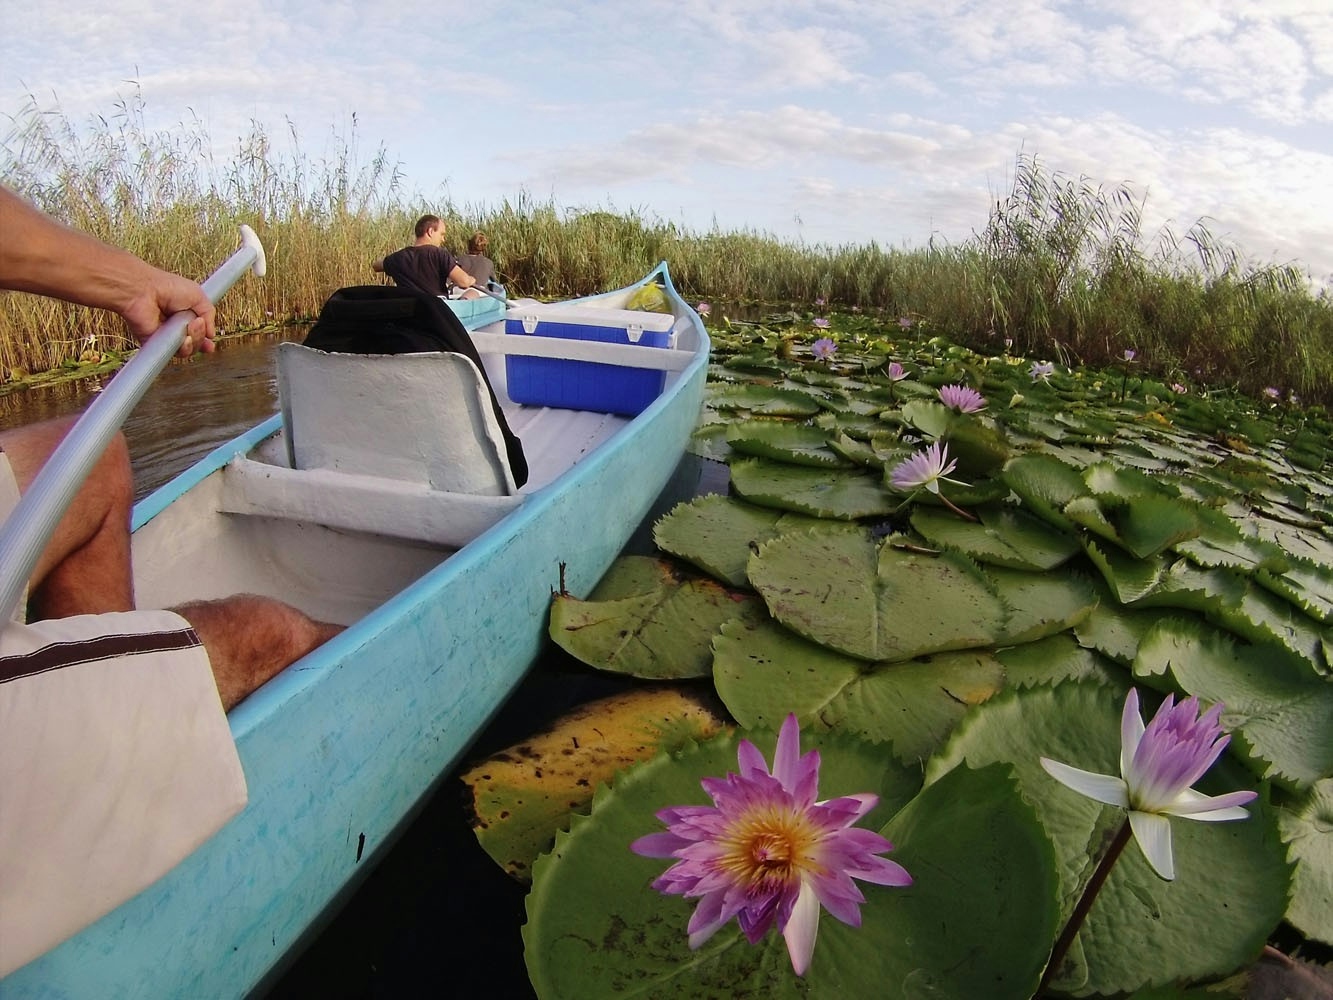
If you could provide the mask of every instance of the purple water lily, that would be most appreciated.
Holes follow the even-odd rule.
[[[972,413],[981,411],[986,407],[987,401],[979,392],[969,387],[958,385],[945,385],[938,390],[941,401],[947,406],[955,409],[962,413]]]
[[[895,490],[908,491],[923,488],[939,496],[940,490],[939,484],[956,466],[956,460],[949,459],[947,445],[935,441],[924,451],[916,453],[896,466],[890,473],[890,484]]]
[[[696,310],[701,317],[706,317],[710,315],[711,311],[711,305],[707,302],[701,302],[696,305]]]
[[[1054,373],[1055,368],[1053,363],[1047,362],[1034,362],[1029,369],[1028,373],[1031,379],[1034,383],[1038,381],[1046,382]]]
[[[1218,722],[1224,706],[1219,702],[1200,717],[1198,699],[1192,696],[1175,705],[1173,696],[1168,696],[1146,728],[1141,720],[1137,689],[1130,689],[1122,712],[1120,777],[1086,771],[1043,757],[1041,766],[1060,783],[1097,801],[1126,808],[1133,835],[1151,866],[1164,880],[1175,878],[1168,816],[1207,821],[1243,820],[1248,814],[1241,806],[1253,800],[1258,793],[1246,789],[1211,798],[1190,788],[1215,762],[1230,741]]]
[[[813,319],[813,325],[818,329],[828,329],[830,326],[830,322],[827,318],[821,317]]]
[[[832,357],[837,350],[837,346],[835,342],[828,338],[820,338],[813,343],[811,350],[815,357],[822,361],[826,361]]]
[[[771,773],[761,752],[746,739],[738,747],[739,772],[701,781],[714,806],[673,806],[655,814],[669,829],[637,839],[630,849],[647,857],[677,859],[652,885],[665,894],[700,899],[687,926],[690,947],[695,950],[734,917],[750,944],[757,944],[773,926],[784,937],[795,974],[804,976],[812,959],[821,906],[842,922],[859,928],[864,897],[852,879],[893,886],[908,886],[913,880],[901,864],[876,856],[893,845],[877,833],[852,825],[875,806],[878,797],[867,793],[816,802],[820,762],[818,750],[800,754],[797,716],[788,714],[778,735]]]

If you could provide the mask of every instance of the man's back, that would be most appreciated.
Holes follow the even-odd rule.
[[[447,291],[449,273],[459,264],[452,254],[441,247],[426,244],[409,246],[386,256],[383,261],[383,270],[399,287],[432,295],[444,295]]]

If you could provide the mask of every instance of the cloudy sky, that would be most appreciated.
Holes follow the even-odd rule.
[[[178,0],[0,0],[0,114],[18,115],[31,99],[80,122],[110,113],[136,80],[155,128],[198,117],[223,153],[257,120],[283,150],[294,130],[304,154],[317,162],[354,128],[361,160],[385,149],[424,203],[488,206],[525,196],[571,209],[633,210],[698,231],[747,229],[813,244],[924,247],[932,240],[958,244],[985,226],[989,205],[1010,190],[1017,156],[1035,156],[1047,170],[1113,188],[1127,183],[1144,201],[1145,235],[1167,224],[1179,235],[1202,217],[1213,236],[1236,245],[1252,263],[1297,262],[1320,285],[1333,280],[1333,0],[793,0],[638,0],[632,3],[489,2],[234,0],[206,5]]]

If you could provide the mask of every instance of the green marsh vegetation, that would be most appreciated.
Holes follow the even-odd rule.
[[[1198,222],[1181,237],[1167,229],[1150,237],[1141,230],[1142,201],[1127,187],[1106,188],[1048,171],[1034,159],[1019,156],[1011,192],[998,198],[980,232],[966,243],[907,250],[868,245],[824,246],[785,242],[758,231],[696,233],[641,212],[574,211],[521,194],[499,205],[473,206],[415,193],[383,147],[364,161],[357,148],[355,119],[347,136],[334,132],[312,154],[294,125],[280,138],[255,125],[222,163],[203,124],[195,119],[163,132],[149,130],[139,93],[117,103],[111,114],[82,125],[31,103],[14,115],[0,149],[0,177],[49,213],[172,270],[201,278],[234,247],[238,223],[253,225],[269,252],[269,277],[233,289],[219,308],[227,332],[310,319],[330,292],[343,285],[376,281],[368,262],[406,242],[413,220],[427,210],[445,217],[457,248],[474,228],[489,233],[498,270],[514,294],[551,298],[590,293],[629,283],[664,258],[685,294],[722,302],[792,304],[824,299],[833,308],[923,319],[958,343],[989,353],[1012,351],[1101,366],[1132,348],[1155,375],[1257,394],[1270,385],[1311,404],[1333,402],[1333,304],[1293,265],[1251,266]],[[84,310],[18,295],[0,295],[0,371],[5,381],[132,348],[116,322]]]
[[[522,933],[531,984],[542,999],[623,995],[628,981],[650,996],[1224,997],[1239,1000],[1318,993],[1333,952],[1333,731],[1333,426],[1319,408],[1170,383],[1143,371],[1138,356],[1103,368],[970,350],[922,322],[900,325],[845,313],[818,324],[791,312],[715,328],[705,407],[691,450],[727,466],[728,489],[682,502],[654,523],[655,555],[622,555],[589,595],[556,596],[548,633],[579,662],[638,684],[474,765],[468,774],[480,844],[529,890]],[[865,886],[860,926],[824,915],[809,969],[798,979],[777,933],[750,939],[731,922],[693,949],[690,901],[676,896],[663,853],[631,851],[635,839],[694,822],[710,796],[724,813],[746,797],[703,782],[736,773],[741,737],[768,753],[788,712],[801,724],[801,747],[820,750],[819,792],[810,799],[870,792],[879,799],[862,824],[886,837],[914,883]],[[1110,777],[1122,773],[1123,711],[1131,689],[1154,708],[1169,696],[1215,706],[1232,740],[1209,773],[1194,772],[1202,795],[1258,794],[1239,815],[1195,823],[1179,811],[1168,821],[1174,879],[1126,844],[1126,809],[1055,780],[1043,757]],[[709,820],[690,828],[721,851],[743,842],[763,861],[779,855],[778,823]],[[691,846],[670,860],[715,857]]]

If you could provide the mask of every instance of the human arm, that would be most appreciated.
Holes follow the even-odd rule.
[[[186,310],[194,312],[178,355],[189,356],[196,348],[208,353],[214,349],[215,311],[200,284],[155,267],[134,255],[56,222],[4,187],[0,185],[0,288],[41,294],[82,305],[109,310],[121,316],[137,341],[145,341],[173,314]]]
[[[384,258],[380,258],[373,261],[371,264],[372,271],[379,273],[384,273]]]
[[[448,276],[450,281],[456,286],[464,289],[473,287],[476,283],[475,279],[459,265],[455,264]]]

